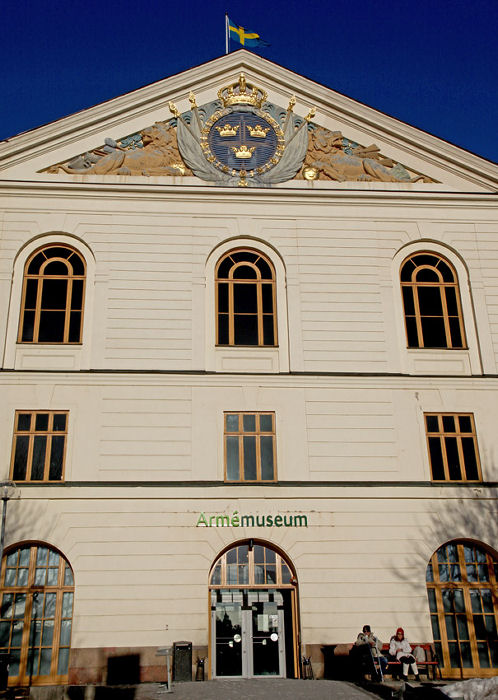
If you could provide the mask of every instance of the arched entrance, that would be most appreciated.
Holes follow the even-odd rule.
[[[299,677],[297,599],[297,581],[291,564],[286,558],[267,543],[252,539],[237,544],[224,552],[215,562],[210,573],[210,659],[211,677]]]
[[[428,565],[426,577],[433,636],[443,675],[449,678],[462,678],[494,676],[498,671],[498,560],[481,546],[469,541],[452,541],[439,548],[433,555]]]
[[[67,683],[71,634],[74,588],[73,572],[68,562],[59,552],[44,543],[18,545],[8,550],[3,559],[1,573],[0,642],[0,653],[10,654],[9,685],[46,685]]]

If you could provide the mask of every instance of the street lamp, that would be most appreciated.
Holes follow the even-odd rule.
[[[2,562],[3,556],[5,533],[7,506],[8,501],[14,497],[17,488],[15,482],[11,481],[0,482],[0,497],[3,501],[2,516],[0,539],[0,568]]]

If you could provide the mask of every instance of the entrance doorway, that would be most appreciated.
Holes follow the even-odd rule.
[[[226,551],[216,562],[212,570],[210,580],[210,603],[211,613],[210,644],[211,677],[249,678],[254,677],[298,677],[296,580],[288,562],[278,553],[268,545],[250,540]]]

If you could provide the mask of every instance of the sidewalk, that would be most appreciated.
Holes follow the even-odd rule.
[[[173,683],[173,693],[162,693],[158,685],[150,686],[145,691],[145,686],[138,686],[134,700],[192,700],[370,700],[374,698],[378,700],[378,696],[347,682],[322,680],[314,681],[263,678],[263,679],[217,680],[198,682]]]

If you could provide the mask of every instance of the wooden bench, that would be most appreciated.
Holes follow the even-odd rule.
[[[428,679],[436,680],[436,673],[441,680],[441,673],[439,665],[439,661],[433,645],[429,643],[411,643],[412,653],[414,648],[417,647],[424,649],[426,657],[425,661],[416,661],[419,670],[425,670],[425,674]],[[398,661],[393,657],[389,655],[389,644],[382,645],[382,654],[388,659],[388,666],[385,673],[392,675],[393,673],[401,675],[402,671],[402,662]],[[378,660],[374,658],[375,665],[378,667]]]

